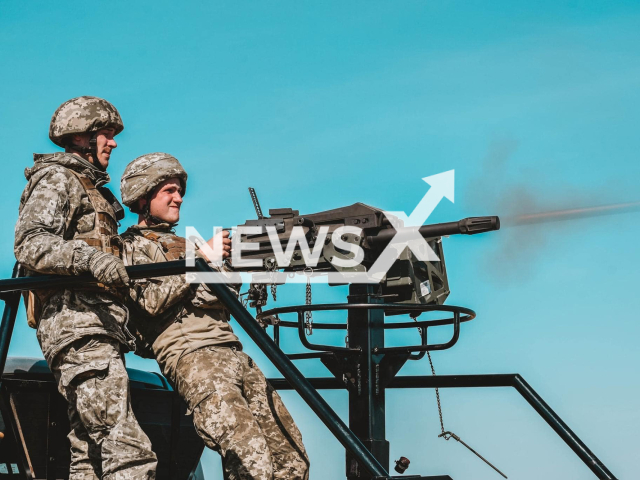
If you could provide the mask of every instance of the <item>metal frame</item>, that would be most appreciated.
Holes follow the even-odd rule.
[[[353,332],[349,331],[351,343],[355,340],[360,348],[299,354],[297,358],[320,358],[333,367],[337,364],[327,359],[329,355],[357,356],[366,360],[366,390],[366,394],[353,402],[366,402],[368,415],[384,418],[384,388],[447,388],[470,387],[514,387],[583,461],[599,479],[615,480],[614,476],[528,384],[519,374],[503,375],[472,375],[417,377],[394,377],[402,365],[409,358],[416,359],[422,355],[410,356],[413,351],[422,352],[432,349],[426,343],[426,328],[431,325],[418,325],[423,333],[423,345],[412,347],[384,348],[384,328],[394,328],[384,324],[384,306],[368,285],[351,285],[354,295],[367,298],[367,307],[347,307],[348,312],[356,314]],[[337,378],[305,378],[225,284],[207,284],[240,325],[285,378],[269,380],[276,389],[295,389],[345,448],[351,459],[357,463],[357,477],[380,480],[393,478],[447,480],[448,476],[427,477],[413,476],[391,477],[379,459],[385,460],[386,442],[383,429],[370,427],[370,418],[356,420],[358,428],[367,423],[364,434],[375,435],[366,439],[370,449],[344,423],[318,393],[317,389],[344,389],[346,384]],[[3,372],[19,300],[19,290],[41,288],[55,281],[57,286],[68,286],[93,280],[88,277],[41,276],[17,279],[18,271],[15,267],[13,280],[0,280],[0,296],[5,302],[5,309],[0,327],[0,372]],[[183,260],[127,268],[130,278],[144,278],[184,273],[188,268]],[[470,310],[459,307],[445,307],[441,309],[454,308],[453,328],[459,333],[460,311],[469,315]],[[213,271],[203,260],[197,259],[195,271],[208,272]],[[301,327],[300,316],[295,326]],[[350,417],[353,409],[350,397]],[[416,324],[408,323],[404,328],[409,325],[415,328]],[[335,374],[341,370],[333,368]],[[401,305],[406,311],[408,305]]]
[[[384,438],[384,389],[389,388],[439,388],[514,387],[592,471],[600,479],[613,480],[614,476],[519,374],[497,375],[417,376],[394,376],[407,360],[419,360],[426,351],[447,349],[454,345],[459,337],[460,323],[472,320],[476,316],[474,311],[462,307],[435,305],[415,305],[411,310],[417,314],[427,311],[452,312],[453,318],[437,320],[391,323],[384,323],[379,315],[366,312],[371,310],[378,311],[409,310],[406,305],[379,303],[374,286],[360,286],[350,285],[349,300],[366,300],[373,303],[358,303],[323,305],[305,305],[277,308],[262,312],[257,318],[274,317],[279,320],[274,327],[297,327],[302,344],[308,349],[323,350],[327,353],[289,355],[290,359],[319,358],[336,378],[314,378],[309,380],[316,389],[347,389],[349,393],[349,409],[350,427],[365,443],[387,469],[389,464],[388,455],[388,443]],[[310,344],[306,338],[303,320],[305,311],[326,311],[331,310],[348,310],[348,324],[320,323],[314,324],[314,329],[343,329],[348,331],[349,343],[357,347],[346,349]],[[381,348],[376,345],[384,345],[384,329],[419,328],[422,338],[422,345],[388,348]],[[427,329],[431,327],[453,324],[454,332],[451,340],[443,344],[427,345]],[[298,322],[288,322],[280,320],[278,314],[298,313]],[[291,389],[290,385],[281,379],[270,380],[276,389]],[[354,368],[353,354],[359,355],[369,351],[368,359],[365,355],[356,360],[358,366]],[[336,353],[344,352],[351,355],[338,361]],[[345,379],[345,373],[349,379],[356,378],[357,388]],[[418,355],[402,356],[417,351],[422,353]]]
[[[336,352],[348,354],[362,354],[361,347],[351,348],[312,344],[308,340],[305,330],[304,317],[305,312],[347,310],[351,316],[355,310],[383,310],[385,314],[391,312],[411,313],[417,316],[426,312],[448,312],[453,314],[452,318],[424,321],[389,323],[383,323],[378,326],[384,330],[395,329],[416,328],[420,331],[422,339],[422,345],[385,348],[376,346],[372,353],[379,354],[412,353],[447,349],[452,347],[459,339],[461,323],[473,320],[476,316],[475,312],[465,307],[442,305],[412,305],[389,303],[349,303],[345,304],[332,304],[300,305],[276,308],[261,312],[255,317],[259,321],[267,317],[273,317],[278,319],[274,325],[274,340],[279,347],[279,327],[293,327],[298,329],[300,341],[307,349],[322,352]],[[451,340],[442,344],[427,345],[427,331],[429,327],[439,326],[453,325],[454,329]],[[327,323],[313,325],[317,330],[328,329],[333,330],[337,329],[348,330],[348,324]],[[297,313],[297,322],[291,322],[279,320],[279,314]],[[378,298],[372,287],[364,297],[368,298]],[[418,359],[416,356],[409,359]]]
[[[512,387],[519,393],[592,471],[598,479],[609,480],[617,479],[606,467],[524,379],[520,374],[480,374],[478,375],[448,375],[426,376],[396,376],[386,388],[412,389],[417,388],[485,388]],[[326,377],[308,378],[312,386],[317,389],[330,390],[344,390],[344,384],[336,378]],[[268,379],[275,389],[282,390],[293,390],[292,386],[284,379]]]

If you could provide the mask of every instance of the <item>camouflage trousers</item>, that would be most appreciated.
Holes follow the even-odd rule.
[[[225,480],[308,480],[309,463],[300,432],[279,396],[249,356],[235,348],[213,346],[200,349],[182,356],[177,366],[175,380],[177,390],[193,411],[195,428],[208,447],[219,452],[222,456]]]
[[[129,388],[129,381],[119,343],[107,337],[88,337],[75,342],[60,352],[55,358],[51,367],[58,384],[58,389],[68,402],[68,413],[72,431],[68,435],[71,445],[70,480],[93,480],[97,479],[116,480],[155,479],[157,459],[151,447],[150,441],[137,422],[131,408]]]

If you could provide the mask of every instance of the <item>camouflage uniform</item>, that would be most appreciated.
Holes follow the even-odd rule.
[[[164,374],[187,403],[197,430],[207,446],[221,454],[226,479],[237,480],[308,479],[309,461],[298,429],[279,396],[250,357],[241,351],[242,347],[228,323],[230,315],[206,286],[188,284],[182,274],[135,282],[130,293],[134,323],[152,354],[157,360]],[[173,233],[170,225],[165,223],[150,227],[133,226],[123,234],[125,263],[138,265],[178,259],[185,257],[185,240]],[[123,202],[130,206],[138,202],[126,183],[135,161],[125,171],[121,186]],[[146,186],[160,184],[157,174]],[[169,165],[163,171],[170,170],[186,184],[186,175],[181,179]],[[137,175],[130,175],[137,178],[136,185],[144,184]],[[145,162],[145,168],[152,166]]]
[[[135,419],[130,402],[129,381],[124,362],[120,343],[110,338],[93,336],[74,342],[56,357],[51,367],[60,391],[69,403],[68,413],[71,427],[69,438],[71,444],[72,462],[70,468],[70,479],[79,480],[98,479],[144,479],[155,478],[156,458],[152,451],[150,442]]]
[[[189,408],[193,409],[194,423],[198,432],[208,447],[221,452],[227,479],[308,479],[308,460],[301,435],[280,397],[248,355],[236,348],[210,346],[198,350],[183,357],[178,364],[176,379],[177,389],[185,399],[189,400]]]
[[[69,403],[71,455],[70,479],[126,479],[155,478],[156,458],[148,438],[134,418],[130,404],[128,378],[124,363],[123,348],[134,346],[133,338],[126,330],[127,308],[107,289],[85,289],[81,287],[35,292],[41,303],[37,318],[37,337],[45,357],[58,383],[58,389]],[[21,197],[19,218],[15,230],[15,254],[18,261],[32,274],[45,273],[74,275],[92,271],[91,258],[103,254],[87,242],[89,232],[110,231],[100,210],[108,210],[108,204],[98,208],[90,198],[98,199],[96,188],[110,181],[108,174],[79,156],[68,153],[34,155],[34,167],[24,170],[28,183]]]

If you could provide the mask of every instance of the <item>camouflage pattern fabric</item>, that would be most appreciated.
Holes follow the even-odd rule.
[[[70,170],[75,171],[91,179],[97,187],[109,182],[109,176],[78,156],[66,153],[48,155],[35,155],[34,168],[26,169],[25,175],[29,181],[21,197],[19,218],[15,230],[14,252],[17,260],[31,273],[78,275],[89,271],[89,258],[98,251],[76,237],[95,229],[96,212],[79,180]],[[75,340],[92,335],[106,335],[134,348],[133,337],[126,333],[127,310],[114,296],[106,293],[84,291],[76,289],[57,290],[43,306],[37,334],[45,359],[51,364],[57,353]]]
[[[298,429],[279,396],[249,356],[235,348],[213,346],[203,348],[183,356],[178,364],[176,375],[176,388],[193,412],[196,429],[209,448],[219,451],[223,459],[225,480],[307,480],[309,473],[309,461]]]
[[[127,165],[121,179],[121,193],[123,204],[129,207],[131,211],[138,213],[137,206],[138,200],[145,198],[162,182],[171,178],[178,178],[182,184],[182,196],[186,194],[187,178],[187,173],[177,159],[169,154],[158,152],[140,156]]]
[[[182,275],[135,281],[130,295],[137,308],[135,322],[152,349],[162,371],[186,402],[193,413],[197,431],[208,447],[220,452],[224,461],[225,478],[234,480],[308,479],[309,464],[300,433],[277,393],[267,382],[263,374],[248,356],[241,351],[241,345],[228,324],[229,316],[215,295],[204,285],[190,286]],[[124,241],[125,263],[134,265],[167,261],[165,246],[176,244],[176,237],[168,223],[151,227],[134,226],[121,235]]]
[[[68,437],[71,443],[70,480],[90,479],[117,480],[154,479],[157,460],[148,438],[139,425],[132,412],[127,374],[120,344],[106,337],[95,337],[78,340],[66,348],[57,356],[51,367],[58,384],[58,389],[69,404],[68,413],[72,429]]]
[[[46,360],[57,378],[59,391],[69,400],[72,429],[70,436],[73,461],[72,470],[80,472],[71,479],[94,478],[96,474],[88,471],[97,456],[101,458],[102,478],[116,479],[153,478],[156,462],[147,438],[135,420],[129,406],[128,381],[121,350],[125,346],[134,347],[133,338],[126,329],[128,310],[110,293],[73,289],[55,290],[43,305],[37,331],[37,337]],[[108,175],[77,155],[64,153],[34,156],[34,167],[25,170],[28,183],[21,197],[19,218],[16,225],[14,250],[17,260],[32,274],[44,273],[73,275],[89,272],[89,258],[98,251],[76,237],[95,229],[96,212],[81,182],[71,170],[86,176],[98,187],[110,181]]]
[[[144,351],[157,360],[165,376],[172,383],[176,366],[181,356],[205,346],[222,344],[239,343],[229,324],[229,315],[214,295],[203,285],[192,285],[187,282],[184,275],[176,275],[134,281],[130,289],[132,327],[135,327],[139,341],[137,350]],[[167,261],[170,254],[175,255],[176,250],[171,247],[186,242],[184,238],[176,236],[169,224],[162,224],[151,227],[132,226],[121,235],[124,249],[124,262],[129,265],[147,264]],[[184,258],[184,253],[176,258]]]
[[[97,97],[87,96],[82,96],[67,101],[62,104],[53,115],[50,123],[49,136],[52,141],[59,146],[64,147],[64,137],[68,135],[91,132],[110,127],[115,129],[115,135],[119,134],[123,130],[124,126],[122,120],[118,111],[112,104],[105,100]]]

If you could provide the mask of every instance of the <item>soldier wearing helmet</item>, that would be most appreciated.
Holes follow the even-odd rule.
[[[131,309],[140,340],[150,357],[155,357],[163,373],[186,402],[193,418],[197,431],[208,447],[222,454],[225,478],[239,480],[308,480],[309,463],[299,430],[278,395],[252,360],[242,350],[242,346],[229,325],[229,314],[206,286],[187,283],[183,275],[161,277],[152,281],[134,281],[130,290]],[[132,265],[161,262],[185,258],[186,241],[172,230],[180,216],[180,210],[186,190],[187,175],[177,159],[165,153],[153,153],[136,158],[126,168],[121,181],[122,202],[139,216],[139,224],[131,227],[123,234],[125,263]],[[231,243],[227,231],[222,231],[222,251],[214,251],[214,239],[207,241],[216,260],[228,257]]]
[[[65,102],[55,111],[50,124],[49,137],[57,145],[80,155],[102,171],[106,171],[111,151],[118,146],[113,138],[124,129],[120,114],[112,104],[100,98],[87,96],[83,96]]]
[[[104,99],[84,96],[72,99],[62,104],[53,115],[49,132],[51,140],[66,151],[52,154],[34,154],[34,167],[24,170],[28,183],[21,197],[19,218],[16,226],[14,251],[17,259],[29,275],[48,274],[78,275],[89,272],[99,283],[82,287],[32,291],[25,296],[29,324],[36,329],[39,343],[58,384],[58,389],[69,403],[71,455],[70,479],[154,479],[157,460],[149,440],[138,424],[131,409],[127,374],[124,363],[124,351],[135,347],[134,338],[126,327],[128,312],[124,304],[124,289],[130,283],[123,262],[119,259],[118,224],[124,211],[111,192],[104,185],[110,181],[106,170],[113,150],[118,146],[114,137],[123,130],[123,123],[116,108]]]

